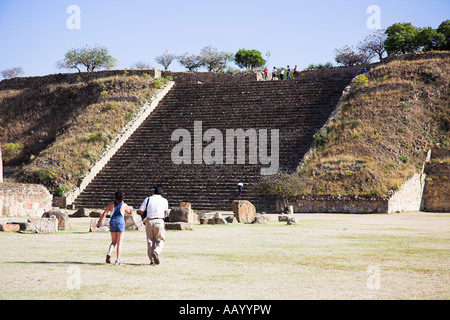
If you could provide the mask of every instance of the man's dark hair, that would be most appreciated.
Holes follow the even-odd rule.
[[[153,187],[152,190],[155,193],[153,194],[162,195],[163,192],[163,188],[159,185],[157,185]]]

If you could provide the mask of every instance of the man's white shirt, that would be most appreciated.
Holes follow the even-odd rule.
[[[147,219],[162,218],[166,217],[165,216],[165,210],[168,210],[168,201],[160,195],[155,194],[150,197],[147,197],[144,201],[140,207],[140,211],[144,212],[146,208],[147,199],[149,199],[147,207]]]

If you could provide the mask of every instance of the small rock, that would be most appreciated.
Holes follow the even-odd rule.
[[[287,225],[291,225],[296,224],[296,219],[292,217],[287,220]]]
[[[238,223],[237,219],[235,218],[237,217],[232,216],[228,216],[224,219],[228,222],[227,223],[235,224],[233,223]]]
[[[266,217],[262,215],[257,215],[259,216],[256,216],[252,223],[254,224],[258,223],[259,224],[263,224],[267,222],[267,221]]]
[[[85,208],[81,208],[76,211],[76,212],[71,215],[71,217],[89,217],[90,210],[89,210]]]

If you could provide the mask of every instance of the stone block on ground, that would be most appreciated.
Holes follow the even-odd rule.
[[[250,202],[245,200],[235,200],[232,204],[232,208],[234,216],[238,221],[239,222],[249,223],[253,222],[253,221],[257,215],[255,206]]]
[[[93,211],[89,213],[89,217],[92,218],[100,218],[102,214],[102,212],[94,211]]]
[[[29,218],[28,221],[29,225],[28,223],[27,229],[32,230],[38,233],[56,233],[58,229],[58,219],[54,217],[50,217],[52,218]]]
[[[91,219],[90,225],[89,232],[109,232],[109,220],[111,219],[105,218],[104,218],[101,223],[101,227],[97,228],[97,224],[99,219]]]
[[[213,220],[206,215],[204,215],[200,217],[199,220],[200,224],[209,224],[210,219],[211,220]]]
[[[194,223],[194,213],[191,207],[176,207],[171,209],[169,216],[169,222],[186,222],[192,224]]]
[[[79,218],[89,217],[90,210],[89,210],[85,208],[80,208],[74,213],[69,217],[76,218],[74,217]]]
[[[145,227],[142,221],[142,219],[140,215],[134,213],[130,215],[126,214],[124,217],[125,221],[126,230],[145,230]]]
[[[214,224],[227,224],[227,222],[218,211],[214,216],[213,220],[214,222]]]
[[[267,220],[266,216],[262,215],[257,215],[252,222],[254,224],[263,224],[267,222]]]
[[[48,211],[45,212],[42,216],[42,218],[48,218],[55,217],[58,221],[58,230],[67,230],[71,228],[71,226],[69,216],[66,212],[63,211],[58,208],[53,208],[52,210]]]
[[[16,232],[20,230],[20,225],[18,224],[9,223],[5,224],[0,224],[0,231],[9,232]]]
[[[235,218],[237,217],[232,216],[229,216],[225,217],[225,219],[227,222],[228,223],[235,224],[233,223],[238,223],[237,219]]]
[[[292,217],[291,215],[283,214],[278,216],[278,221],[281,222],[286,222]]]
[[[180,205],[180,207],[184,207],[191,208],[191,203],[189,202],[181,202]]]
[[[185,222],[166,222],[165,225],[165,229],[168,230],[181,230],[192,229],[192,224]]]

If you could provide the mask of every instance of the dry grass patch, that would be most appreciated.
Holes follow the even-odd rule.
[[[297,185],[289,195],[321,196],[332,195],[351,196],[355,195],[370,198],[387,198],[394,192],[413,174],[421,171],[428,149],[437,144],[447,148],[450,144],[450,116],[449,101],[450,57],[436,59],[425,59],[414,61],[393,61],[374,68],[364,76],[367,80],[361,85],[357,85],[345,100],[327,128],[315,136],[316,145],[292,179],[296,179]],[[278,188],[271,188],[276,194]],[[289,187],[294,184],[290,180]]]
[[[134,118],[146,101],[151,98],[159,87],[165,84],[165,79],[153,79],[146,75],[138,76],[124,73],[124,75],[97,79],[86,82],[51,84],[34,89],[28,87],[21,90],[8,90],[0,91],[0,111],[5,115],[0,122],[0,138],[3,146],[21,146],[20,151],[7,153],[4,164],[16,166],[16,181],[43,184],[57,196],[77,186],[85,173],[95,163],[125,125]]]

